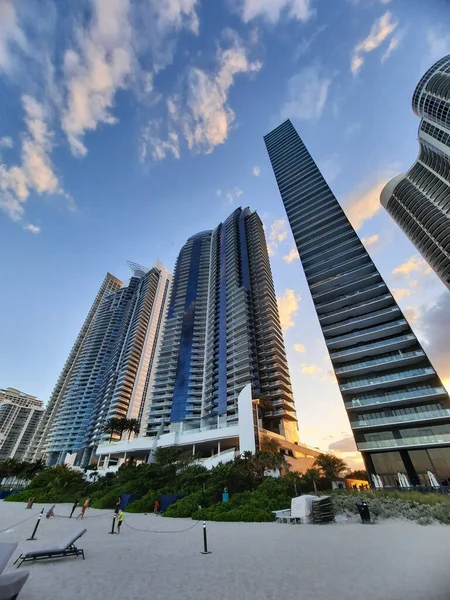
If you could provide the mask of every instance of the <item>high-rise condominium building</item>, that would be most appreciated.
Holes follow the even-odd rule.
[[[178,256],[160,356],[155,379],[148,430],[150,436],[188,426],[190,422],[211,417],[218,427],[238,424],[238,396],[247,384],[251,384],[253,396],[269,401],[263,414],[263,428],[293,442],[298,440],[296,414],[263,226],[257,213],[239,208],[214,230],[202,232],[188,239]]]
[[[291,122],[287,120],[264,138],[270,159],[294,237],[357,445],[362,454],[369,473],[380,475],[385,485],[396,485],[399,472],[407,476],[411,484],[429,483],[428,470],[440,480],[450,478],[450,399],[436,372],[378,271]]]
[[[13,388],[6,389],[0,389],[0,462],[9,459],[23,460],[29,448],[44,411],[43,402],[34,397]]]
[[[150,270],[129,262],[134,274],[128,282],[122,283],[108,275],[102,287],[100,302],[96,301],[93,315],[62,385],[58,386],[58,394],[54,393],[50,402],[56,404],[58,408],[48,407],[51,411],[46,428],[45,435],[40,444],[40,452],[47,455],[47,463],[51,465],[65,461],[67,453],[76,454],[75,464],[85,466],[94,458],[96,446],[105,436],[103,429],[105,422],[112,417],[143,418],[159,349],[160,335],[165,305],[169,293],[170,276],[162,264],[158,263]]]
[[[412,106],[416,115],[421,118],[419,129],[419,154],[416,161],[408,172],[397,176],[386,185],[381,194],[381,203],[405,233],[448,288],[450,289],[450,54],[437,62],[422,77],[413,95]]]

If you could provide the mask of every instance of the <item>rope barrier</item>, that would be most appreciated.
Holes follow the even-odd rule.
[[[83,520],[87,519],[103,517],[111,514],[111,511],[109,511],[99,515],[95,515],[87,516],[84,517]],[[77,520],[77,518],[75,517],[71,517],[67,515],[60,515],[55,513],[54,516],[60,518],[65,518],[70,519],[68,518],[73,518],[73,520]]]
[[[159,531],[154,530],[142,529],[135,528],[130,525],[125,521],[123,521],[124,524],[131,529],[135,531],[139,531],[144,532],[159,534],[168,534],[183,533],[192,529],[200,523],[202,521],[198,521],[191,526],[183,530],[169,531],[163,531],[159,530]]]
[[[0,530],[0,533],[2,533],[19,525],[38,516],[41,513],[36,513],[25,519],[21,521],[20,522],[5,528],[6,529]]]

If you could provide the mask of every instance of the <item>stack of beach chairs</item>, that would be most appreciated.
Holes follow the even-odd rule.
[[[332,504],[331,500],[329,496],[323,496],[313,501],[312,506],[312,522],[315,524],[323,524],[328,523],[334,521],[334,513]]]

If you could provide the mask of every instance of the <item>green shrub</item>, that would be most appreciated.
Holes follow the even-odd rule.
[[[191,517],[193,513],[199,510],[199,507],[202,503],[202,492],[196,492],[185,497],[179,500],[173,504],[169,506],[162,516],[166,517],[185,518]]]
[[[141,498],[129,504],[125,510],[126,512],[135,513],[146,513],[153,512],[154,508],[155,502],[159,498],[159,494],[151,489]]]

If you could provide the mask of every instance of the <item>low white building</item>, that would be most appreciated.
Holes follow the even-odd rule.
[[[189,449],[199,462],[210,469],[222,462],[227,462],[247,451],[254,453],[259,446],[259,440],[263,437],[277,440],[292,469],[301,472],[311,467],[320,451],[296,442],[290,442],[282,436],[260,428],[260,420],[257,416],[258,401],[252,397],[252,389],[249,383],[238,396],[238,422],[231,425],[219,417],[210,417],[171,424],[169,433],[162,433],[165,427],[161,426],[161,434],[153,437],[137,437],[133,439],[104,444],[97,447],[98,471],[100,475],[117,470],[126,460],[132,457],[137,462],[151,462],[155,449],[177,446]]]

